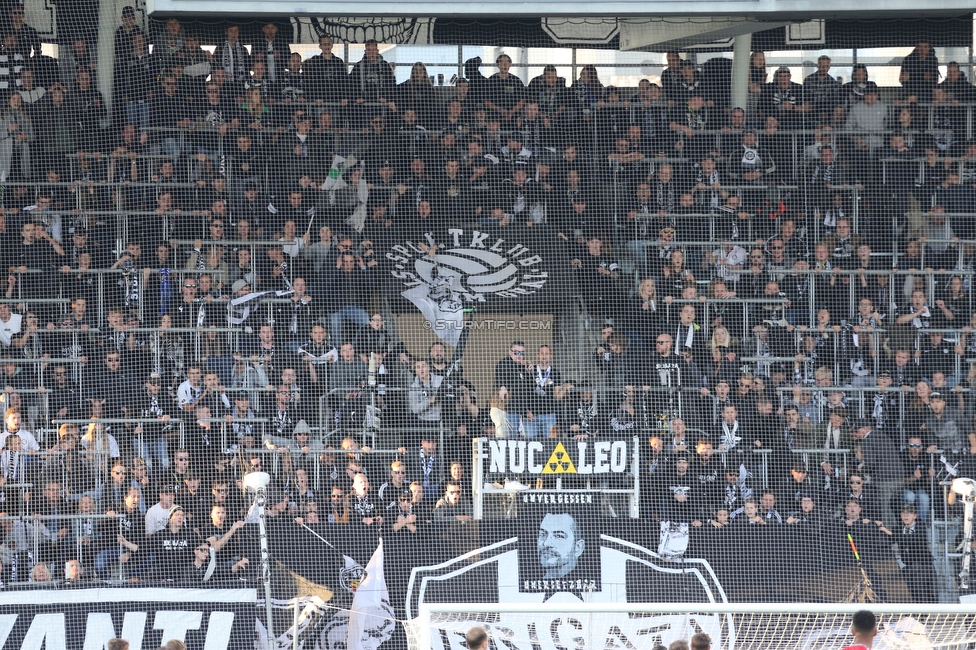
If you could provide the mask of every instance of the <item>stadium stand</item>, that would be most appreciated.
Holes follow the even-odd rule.
[[[411,569],[459,557],[516,526],[520,496],[535,490],[590,496],[600,525],[669,557],[707,558],[729,601],[841,601],[862,577],[888,602],[931,603],[956,601],[964,504],[947,502],[951,479],[976,471],[974,260],[976,256],[976,92],[959,63],[942,61],[924,40],[899,62],[899,86],[879,87],[862,64],[838,81],[825,54],[805,78],[754,53],[747,106],[732,106],[726,66],[670,51],[664,71],[624,88],[602,82],[597,65],[580,65],[573,80],[547,64],[530,77],[505,53],[464,63],[464,78],[439,82],[422,63],[391,65],[386,44],[366,41],[356,61],[332,53],[342,45],[323,33],[314,57],[295,51],[276,24],[183,24],[177,17],[139,26],[133,8],[123,8],[112,61],[98,61],[91,33],[64,38],[54,59],[15,6],[3,28],[0,55],[0,251],[8,274],[0,308],[0,365],[6,425],[0,439],[2,582],[20,586],[134,583],[169,586],[260,586],[264,580],[254,495],[244,487],[247,473],[267,471],[267,540],[284,600],[299,578],[346,594],[383,537],[390,586],[405,587]],[[607,443],[607,477],[583,476],[587,453]],[[112,69],[112,97],[103,97],[97,79]],[[410,604],[394,603],[393,618],[408,618]]]

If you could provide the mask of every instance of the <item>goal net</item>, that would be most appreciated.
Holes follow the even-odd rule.
[[[611,604],[550,602],[517,606],[501,604],[440,604],[424,606],[419,617],[407,623],[409,647],[415,650],[444,650],[464,648],[464,635],[475,625],[484,627],[494,648],[601,650],[611,648],[638,650],[667,647],[674,641],[690,641],[694,634],[706,633],[714,650],[829,650],[851,645],[851,616],[865,605],[780,604],[729,603]],[[876,605],[867,607],[878,616],[879,626],[874,649],[920,650],[969,647],[976,639],[976,623],[973,606]]]

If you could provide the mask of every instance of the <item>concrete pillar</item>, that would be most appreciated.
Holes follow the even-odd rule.
[[[113,91],[115,67],[114,62],[114,37],[116,28],[121,24],[121,10],[119,0],[100,0],[98,16],[98,42],[97,46],[99,66],[98,75],[98,88],[103,95],[110,118],[113,110]]]
[[[732,85],[731,90],[732,106],[745,109],[748,101],[748,89],[750,69],[750,61],[752,45],[752,33],[746,33],[735,37],[733,47]]]

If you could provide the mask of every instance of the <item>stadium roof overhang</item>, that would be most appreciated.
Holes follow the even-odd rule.
[[[852,3],[848,0],[730,0],[688,0],[681,2],[666,0],[613,0],[605,2],[595,2],[576,0],[537,0],[529,2],[491,1],[456,2],[441,0],[420,2],[379,0],[361,0],[355,3],[323,2],[304,2],[296,0],[147,0],[147,13],[199,15],[214,17],[222,15],[249,15],[274,17],[312,15],[357,16],[480,17],[505,18],[551,16],[578,17],[582,18],[613,16],[618,18],[656,16],[739,16],[765,21],[787,21],[817,18],[860,18],[884,15],[890,17],[898,15],[958,15],[972,12],[974,7],[972,0],[877,0],[867,3]]]

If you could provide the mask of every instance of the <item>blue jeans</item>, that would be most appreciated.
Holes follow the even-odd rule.
[[[521,437],[523,433],[522,427],[523,423],[528,425],[528,422],[524,420],[519,413],[506,412],[504,424],[505,432],[499,432],[499,437],[508,438],[512,438]]]
[[[918,509],[918,519],[924,523],[928,523],[929,513],[929,504],[933,498],[924,490],[906,490],[902,497],[905,503],[914,503],[917,511]]]
[[[120,547],[107,549],[100,552],[96,555],[95,562],[95,569],[98,576],[104,579],[118,577],[107,575],[108,569],[110,564],[117,561],[122,554],[128,550]],[[137,555],[131,556],[125,566],[129,570],[125,573],[130,577],[140,577],[145,573],[149,563],[147,554]]]
[[[547,438],[550,430],[557,422],[556,414],[544,414],[546,415],[533,414],[536,421],[532,422],[525,418],[522,422],[526,438],[536,438],[538,437]]]
[[[785,318],[789,324],[795,327],[801,325],[810,325],[810,313],[808,308],[791,308],[786,310]]]
[[[147,469],[151,472],[153,467],[153,456],[162,469],[168,469],[170,466],[170,460],[168,456],[168,446],[165,438],[161,437],[153,442],[147,442],[142,439],[136,437],[133,441],[133,447],[137,456],[145,460],[147,465]]]
[[[196,149],[196,154],[204,154],[212,161],[217,159],[220,155],[220,150],[216,150],[210,149],[204,147],[198,146]]]
[[[83,497],[88,496],[92,498],[96,503],[102,500],[104,483],[102,484],[93,489],[78,493],[72,493],[67,496],[67,499],[74,502],[79,502]]]
[[[913,491],[906,489],[903,494],[903,499],[905,503],[912,504],[916,504],[919,520],[924,523],[928,521],[930,502],[930,497],[925,490],[919,489]]]
[[[180,140],[176,137],[165,137],[161,142],[150,147],[150,151],[152,155],[160,155],[161,153],[173,158],[175,160],[181,155]]]
[[[163,139],[163,149],[165,153],[171,156],[175,159],[179,157],[182,152],[180,144],[180,139],[175,137],[171,137]]]
[[[127,121],[135,126],[137,130],[144,130],[148,128],[150,115],[150,106],[148,102],[127,102],[125,106]]]
[[[352,305],[347,305],[340,308],[329,316],[331,333],[334,345],[338,348],[342,343],[341,336],[342,326],[347,320],[361,327],[367,326],[369,320],[369,316],[365,310],[359,307]]]
[[[285,342],[285,346],[287,350],[293,354],[298,354],[300,348],[304,343],[303,341],[291,340]]]

